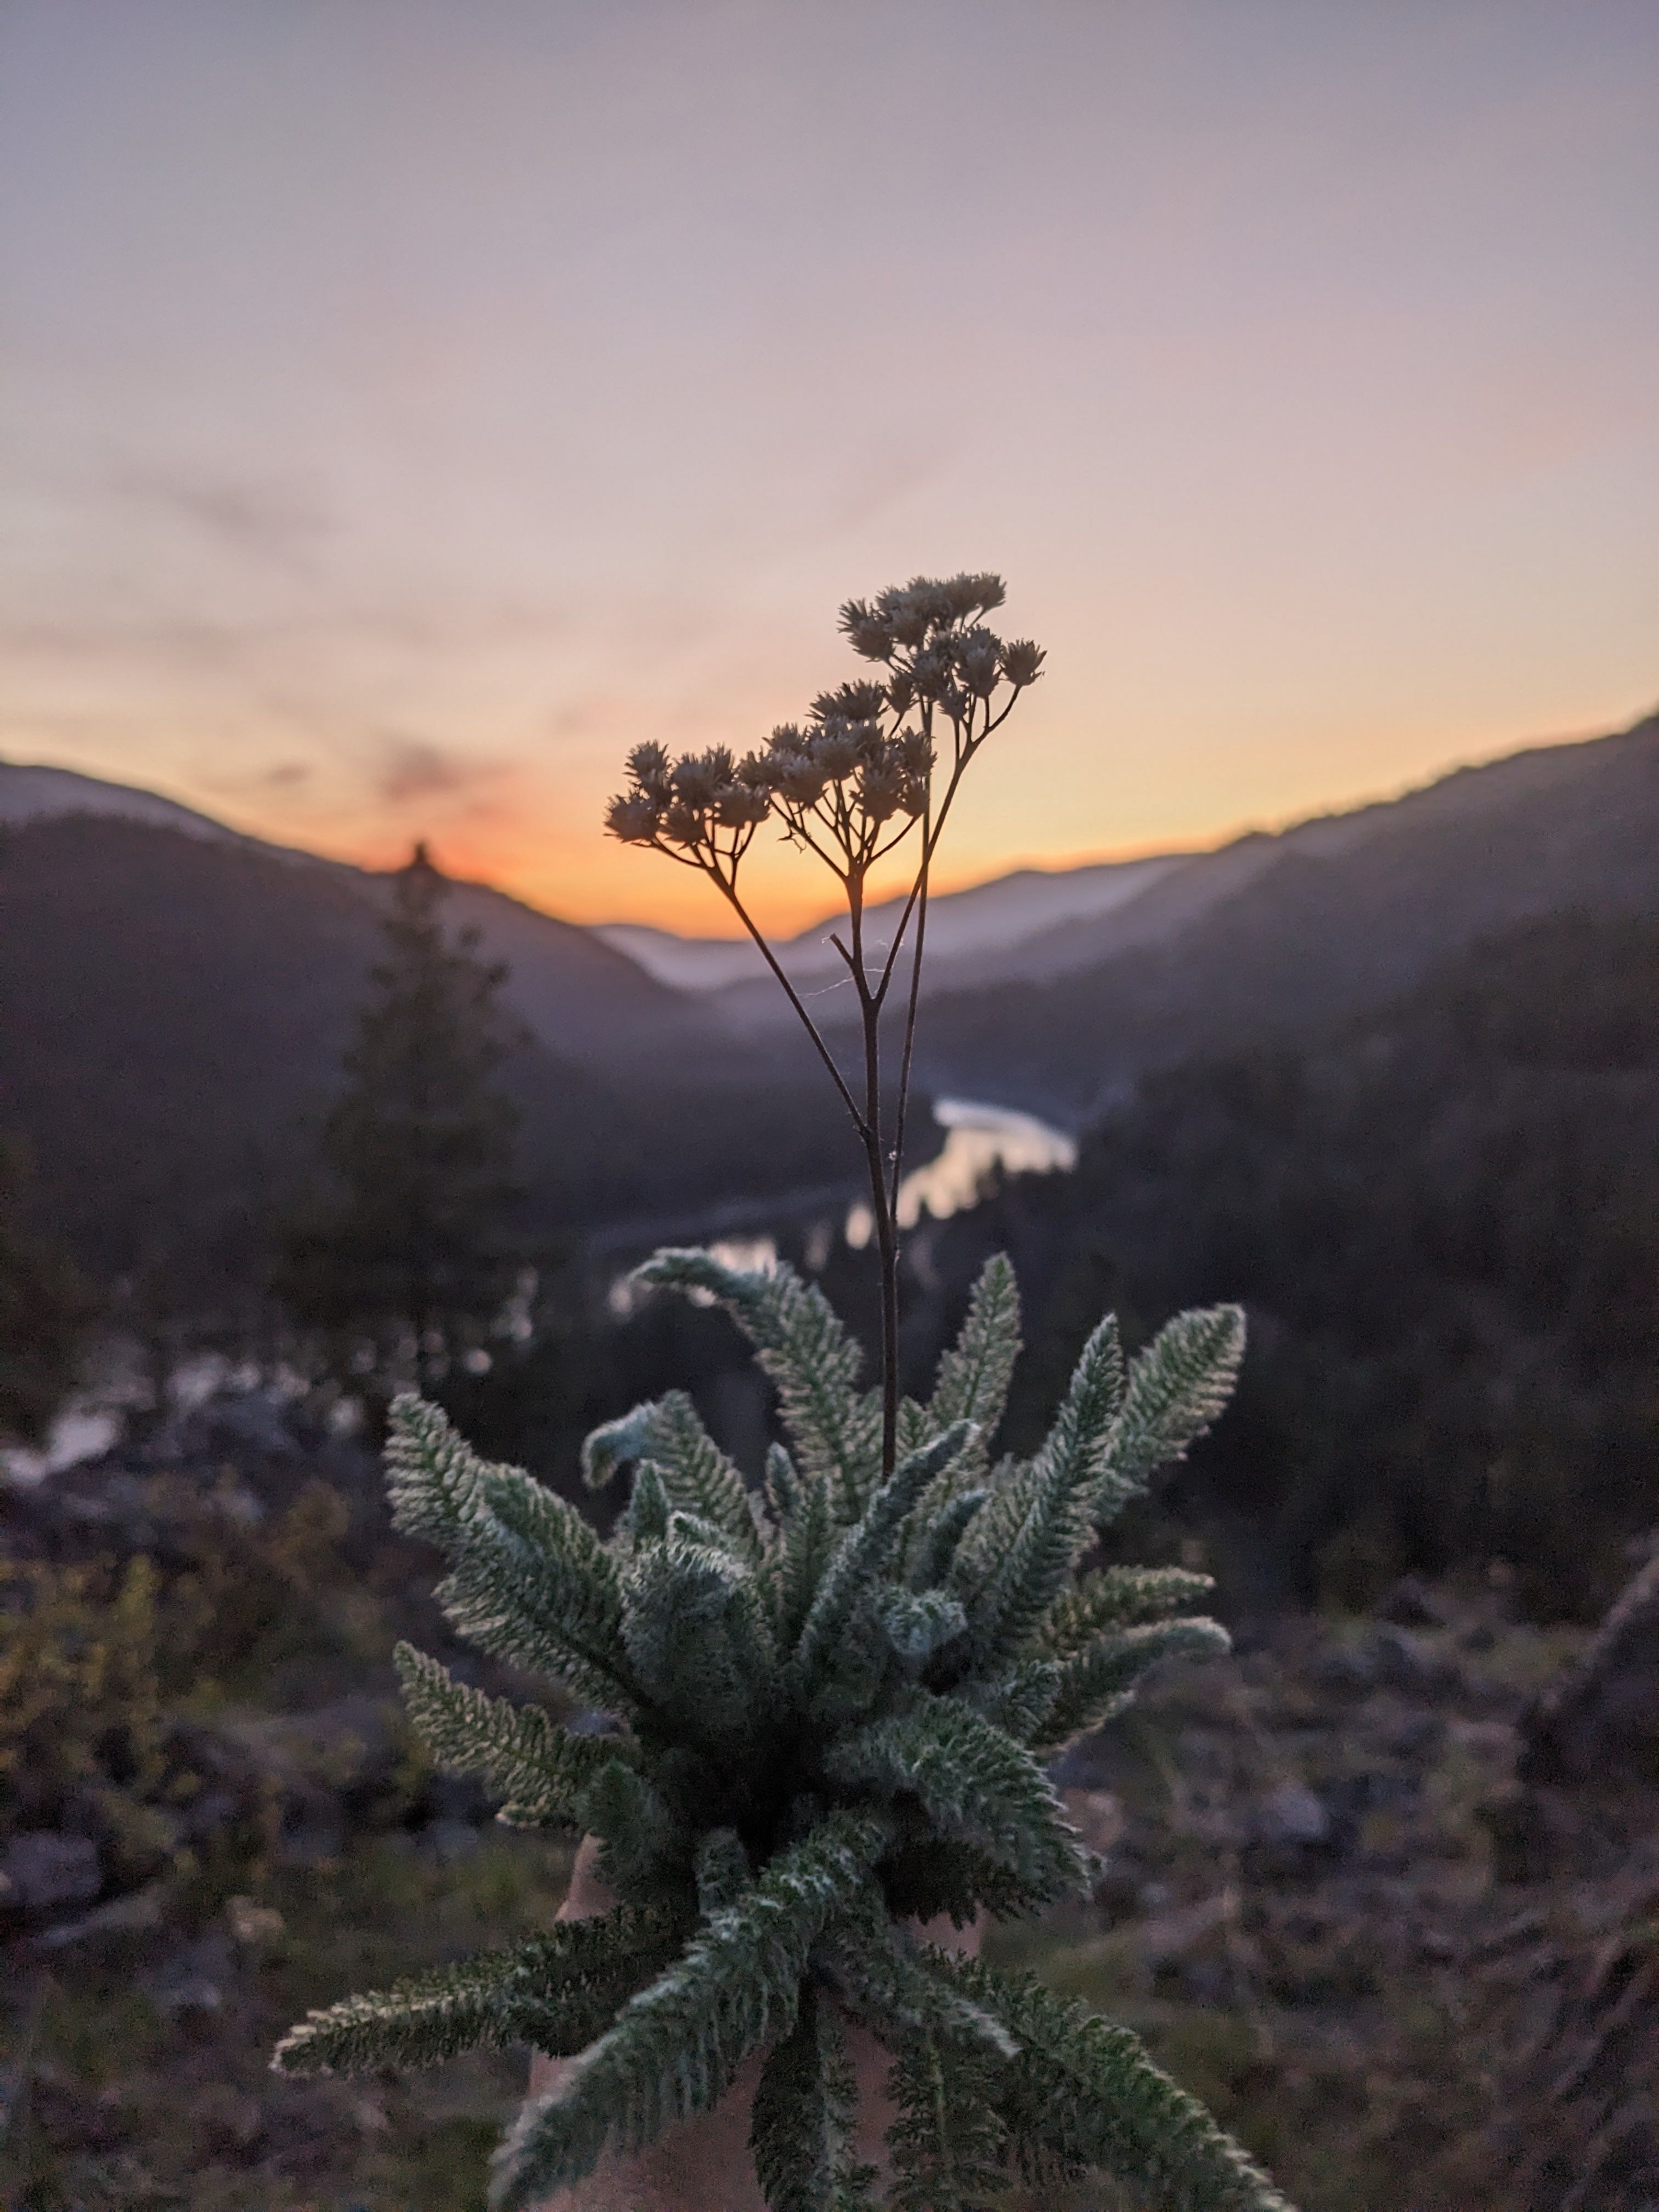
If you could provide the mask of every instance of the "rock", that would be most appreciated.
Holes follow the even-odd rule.
[[[1628,1583],[1583,1656],[1540,1694],[1520,1721],[1522,1750],[1516,1770],[1523,1782],[1589,1784],[1659,1784],[1659,1554]]]
[[[1407,1627],[1435,1627],[1445,1626],[1448,1617],[1444,1607],[1419,1577],[1409,1574],[1397,1581],[1385,1596],[1378,1610],[1383,1621]]]
[[[442,1864],[453,1863],[477,1853],[480,1843],[479,1830],[471,1823],[440,1819],[430,1823],[417,1835],[418,1844]]]
[[[1330,1815],[1319,1796],[1304,1784],[1293,1779],[1286,1781],[1264,1797],[1254,1808],[1250,1825],[1256,1840],[1269,1844],[1322,1845],[1329,1840],[1333,1831]]]
[[[112,1899],[81,1917],[46,1929],[33,1939],[32,1948],[40,1951],[56,1949],[83,1941],[111,1935],[148,1932],[163,1925],[170,1897],[169,1884],[161,1880],[128,1895]]]
[[[39,1912],[58,1905],[84,1904],[97,1897],[104,1883],[96,1843],[88,1838],[47,1831],[26,1831],[14,1837],[0,1856],[0,1904],[27,1912]]]
[[[1455,1666],[1426,1652],[1419,1638],[1405,1628],[1391,1624],[1378,1628],[1369,1640],[1370,1655],[1377,1680],[1387,1687],[1410,1696],[1437,1696],[1457,1687],[1461,1679]]]
[[[1335,1645],[1321,1655],[1315,1671],[1319,1682],[1328,1690],[1364,1696],[1377,1685],[1378,1672],[1374,1651],[1365,1646]]]
[[[1103,1857],[1121,1838],[1126,1823],[1119,1799],[1110,1791],[1088,1789],[1068,1789],[1063,1792],[1067,1817],[1078,1831],[1085,1848]]]
[[[223,1933],[215,1929],[178,1952],[145,1981],[147,1988],[158,2009],[168,2014],[216,2014],[222,2011],[235,1973],[228,1939]]]
[[[256,1951],[266,1949],[281,1939],[286,1930],[283,1915],[273,1907],[262,1906],[251,1898],[239,1895],[229,1899],[224,1914],[234,1941],[243,1948]]]

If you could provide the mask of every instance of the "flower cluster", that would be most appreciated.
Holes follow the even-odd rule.
[[[861,875],[934,809],[933,777],[940,744],[949,731],[951,793],[968,760],[1041,671],[1043,652],[1028,641],[1003,641],[978,619],[1002,603],[1002,580],[982,574],[914,581],[842,607],[840,625],[857,653],[891,671],[884,681],[848,683],[815,699],[805,723],[778,726],[765,747],[739,759],[725,745],[672,761],[660,744],[641,744],[628,757],[629,787],[609,804],[607,827],[622,842],[647,845],[708,872],[727,889],[759,823],[775,813],[791,840],[815,850],[844,880]]]

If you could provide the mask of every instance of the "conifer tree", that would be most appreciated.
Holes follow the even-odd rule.
[[[396,1520],[447,1559],[440,1595],[460,1637],[610,1715],[610,1732],[569,1734],[543,1706],[488,1696],[406,1645],[397,1659],[412,1719],[441,1765],[484,1778],[509,1823],[594,1838],[614,1910],[312,2014],[283,2040],[276,2063],[289,2071],[426,2063],[476,2045],[520,2043],[574,2062],[558,2087],[528,2101],[496,2158],[494,2203],[516,2212],[591,2172],[608,2145],[636,2148],[722,2099],[747,2059],[763,2057],[750,2137],[757,2175],[772,2212],[860,2212],[877,2179],[857,2158],[847,2028],[867,2029],[892,2056],[891,2212],[986,2212],[1016,2179],[1051,2182],[1100,2170],[1158,2212],[1289,2212],[1271,2181],[1152,2061],[1135,2037],[1020,1977],[925,1943],[916,1923],[1028,1913],[1088,1889],[1093,1868],[1046,1770],[1068,1743],[1118,1713],[1159,1658],[1224,1650],[1225,1631],[1192,1609],[1212,1585],[1183,1570],[1087,1566],[1097,1534],[1221,1412],[1243,1354],[1243,1316],[1233,1306],[1180,1315],[1131,1363],[1109,1316],[1091,1334],[1043,1444],[1028,1461],[994,1456],[1020,1337],[1018,1290],[1006,1259],[990,1261],[925,1401],[899,1397],[890,1347],[875,1389],[860,1387],[861,1355],[819,1291],[787,1267],[740,1272],[700,1251],[662,1250],[639,1272],[644,1284],[720,1304],[749,1340],[775,1390],[781,1436],[756,1493],[678,1391],[633,1408],[587,1438],[583,1471],[596,1487],[627,1475],[628,1496],[607,1542],[574,1507],[518,1470],[478,1458],[438,1407],[407,1394],[393,1404],[387,1458]],[[1005,647],[963,618],[1001,598],[994,577],[913,585],[843,616],[871,658],[907,657],[890,687],[848,687],[818,702],[811,732],[779,732],[769,756],[680,763],[642,748],[611,826],[706,867],[732,897],[737,860],[776,798],[791,835],[842,854],[852,904],[885,821],[938,822],[932,738],[883,725],[923,691],[956,733],[947,793],[989,726],[998,672],[1036,675],[1036,647]],[[876,1194],[890,1188],[886,1153],[870,1162]],[[875,1094],[851,1109],[873,1127]]]
[[[0,1133],[0,1437],[39,1442],[74,1381],[83,1331],[91,1310],[91,1300],[68,1257],[32,1228],[25,1219],[28,1182],[27,1154],[21,1142]]]
[[[496,1079],[514,1035],[499,1002],[506,968],[479,959],[475,931],[451,932],[442,912],[450,887],[421,845],[394,878],[382,927],[383,951],[343,1062],[346,1085],[324,1124],[321,1151],[330,1188],[301,1211],[285,1232],[275,1287],[297,1319],[340,1344],[368,1341],[393,1372],[434,1379],[507,1297],[516,1272],[501,1224],[515,1193],[511,1176],[517,1110]]]

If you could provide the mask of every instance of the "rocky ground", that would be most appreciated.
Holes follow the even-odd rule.
[[[141,1462],[91,1471],[6,1501],[0,1615],[1,2205],[46,2212],[174,2204],[195,2212],[457,2212],[482,2205],[486,2155],[522,2081],[521,2058],[476,2059],[405,2079],[286,2083],[267,2070],[271,2042],[307,2006],[526,1930],[552,1913],[568,1867],[563,1850],[495,1827],[478,1798],[431,1775],[400,1723],[386,1659],[396,1632],[442,1646],[423,1589],[430,1563],[386,1536],[372,1468],[349,1447],[275,1432],[235,1439],[204,1419]],[[1167,1673],[1127,1721],[1071,1756],[1059,1778],[1104,1863],[1096,1898],[1039,1925],[996,1931],[991,1947],[1124,2020],[1273,2167],[1305,2212],[1632,2212],[1659,2203],[1659,1793],[1650,1788],[1652,1696],[1627,1624],[1617,1684],[1565,1673],[1589,1639],[1518,1620],[1502,1578],[1458,1589],[1401,1585],[1376,1620],[1292,1618],[1243,1627],[1232,1660]]]

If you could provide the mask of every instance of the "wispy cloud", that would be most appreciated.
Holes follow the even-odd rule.
[[[293,572],[311,572],[325,546],[338,530],[337,520],[316,480],[297,474],[264,477],[208,474],[124,465],[112,471],[108,488],[118,499],[180,521],[217,547]]]
[[[385,805],[400,809],[424,800],[483,799],[513,772],[510,764],[498,760],[481,758],[454,747],[447,747],[428,738],[393,732],[382,736],[372,781],[375,797]]]

